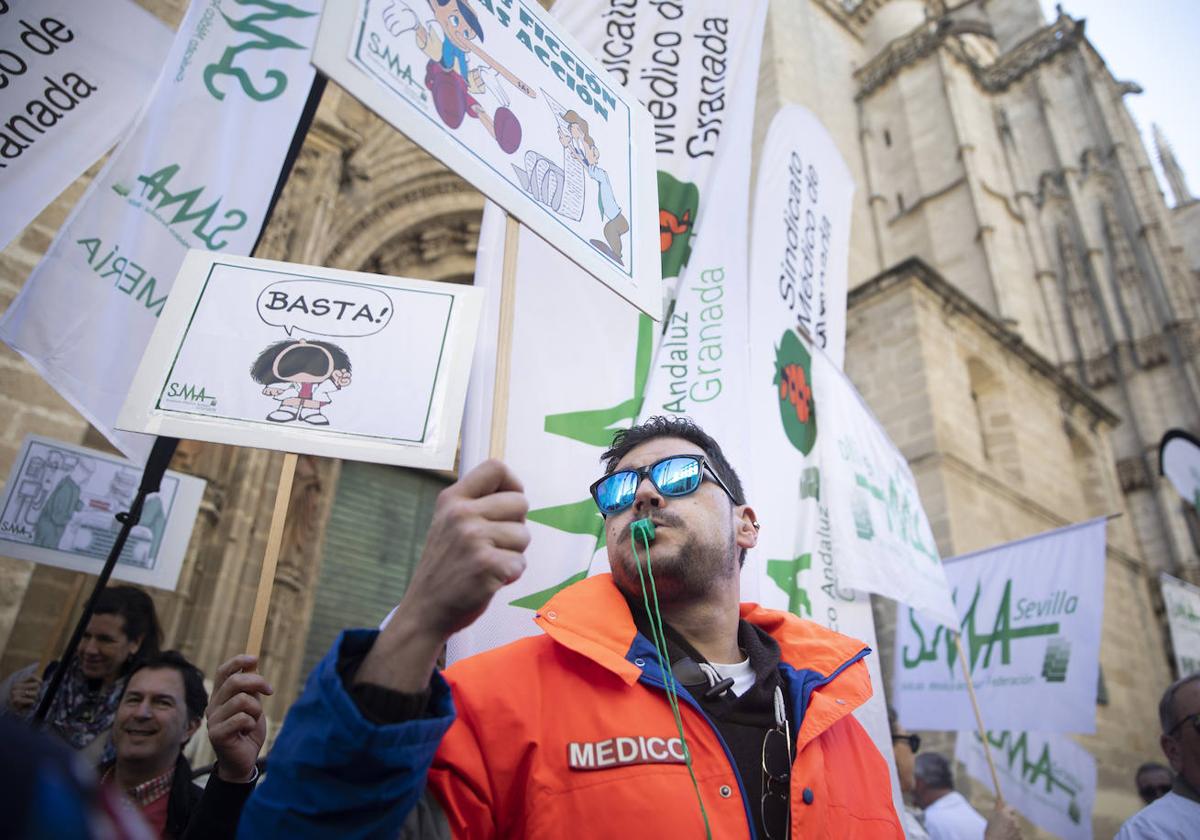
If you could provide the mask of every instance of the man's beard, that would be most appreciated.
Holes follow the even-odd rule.
[[[692,533],[688,532],[686,538],[678,547],[659,555],[654,553],[653,543],[647,548],[641,540],[637,540],[637,553],[645,582],[645,592],[652,596],[656,593],[660,604],[680,603],[701,600],[716,588],[720,582],[738,573],[737,546],[732,534],[725,546],[701,544]],[[614,582],[622,592],[640,602],[643,597],[642,579],[638,573],[638,560],[631,555],[627,560],[623,558],[612,569]],[[665,526],[683,530],[683,522],[663,516]],[[622,532],[622,539],[628,543],[630,530],[628,526]],[[653,588],[650,579],[653,572]]]

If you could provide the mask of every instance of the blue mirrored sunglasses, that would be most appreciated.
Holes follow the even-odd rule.
[[[672,497],[684,496],[697,491],[703,479],[705,468],[720,487],[737,504],[733,494],[702,456],[692,455],[668,456],[648,466],[618,471],[604,476],[591,485],[590,492],[602,515],[606,517],[628,508],[635,500],[637,488],[646,476],[663,496]]]

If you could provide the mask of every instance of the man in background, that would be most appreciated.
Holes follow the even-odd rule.
[[[914,798],[924,810],[926,831],[932,840],[983,840],[988,823],[954,787],[953,775],[949,761],[942,755],[935,753],[923,753],[916,756],[914,767]]]
[[[1159,710],[1161,729],[1160,745],[1176,775],[1170,791],[1152,802],[1125,822],[1116,836],[1117,840],[1182,840],[1200,835],[1200,671],[1178,680],[1166,689],[1160,701]]]
[[[116,713],[112,734],[117,758],[101,768],[102,782],[121,792],[129,803],[137,808],[157,838],[233,837],[244,804],[259,778],[255,763],[265,738],[265,720],[259,696],[273,691],[263,677],[251,672],[258,660],[250,656],[237,656],[219,667],[210,703],[201,672],[178,652],[167,651],[141,662],[130,676]],[[208,735],[218,760],[204,790],[191,782],[192,770],[182,750],[199,728],[207,707]]]
[[[1156,762],[1147,762],[1139,767],[1135,775],[1135,784],[1139,795],[1145,804],[1148,805],[1170,792],[1174,777],[1169,767]]]

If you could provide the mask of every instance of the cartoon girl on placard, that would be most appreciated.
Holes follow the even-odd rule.
[[[276,342],[265,349],[250,368],[250,375],[254,381],[264,386],[262,393],[279,401],[278,407],[267,415],[266,420],[282,423],[298,420],[316,426],[328,426],[329,422],[322,409],[330,403],[332,394],[348,386],[351,380],[351,363],[345,352],[333,343],[300,339]]]

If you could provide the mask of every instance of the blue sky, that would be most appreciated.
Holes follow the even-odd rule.
[[[1165,133],[1185,174],[1191,194],[1200,197],[1200,31],[1200,0],[1063,0],[1064,11],[1075,18],[1086,18],[1086,34],[1118,79],[1136,81],[1145,93],[1125,96],[1125,101],[1138,124],[1156,169],[1158,164],[1151,133],[1151,123],[1157,123]],[[1055,3],[1050,0],[1040,0],[1048,21],[1056,16]],[[1159,177],[1169,205],[1174,201],[1160,171]]]

